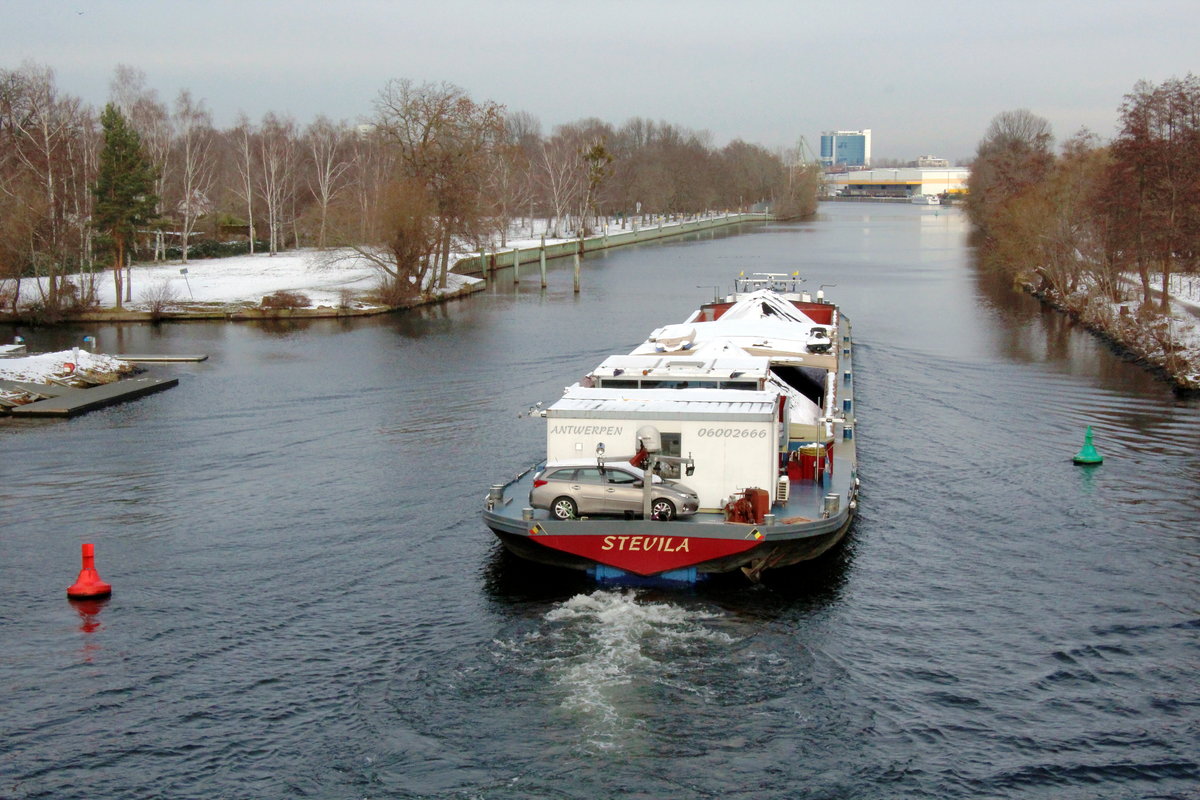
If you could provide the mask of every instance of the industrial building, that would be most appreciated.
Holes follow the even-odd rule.
[[[966,193],[966,185],[970,170],[964,167],[944,168],[892,168],[857,170],[825,174],[825,194],[847,197],[904,198],[922,195],[957,195]]]

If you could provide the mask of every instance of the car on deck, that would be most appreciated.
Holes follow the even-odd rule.
[[[548,463],[535,478],[529,499],[530,507],[548,510],[553,518],[563,520],[592,515],[606,515],[642,517],[644,509],[644,471],[626,462],[600,463],[594,459]],[[694,515],[698,508],[698,495],[685,485],[654,475],[651,487],[651,518],[659,520],[670,520]]]

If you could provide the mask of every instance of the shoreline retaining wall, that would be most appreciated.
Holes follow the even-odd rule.
[[[592,252],[750,222],[772,221],[774,217],[767,213],[723,214],[684,222],[660,222],[654,225],[563,241],[523,248],[511,248],[464,258],[455,263],[451,271],[470,276],[483,276],[496,270],[513,266],[515,256],[519,253],[521,267],[537,267],[544,249],[547,260]]]

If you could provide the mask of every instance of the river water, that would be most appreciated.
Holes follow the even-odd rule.
[[[502,272],[485,293],[435,309],[367,320],[255,326],[211,323],[22,330],[36,349],[60,349],[95,334],[103,352],[209,353],[208,362],[154,368],[181,381],[175,389],[65,422],[0,421],[0,798],[415,798],[1200,798],[1200,523],[1200,402],[1182,399],[1053,313],[977,272],[964,219],[953,209],[829,203],[814,222],[764,225],[588,256],[581,295],[573,296],[569,263],[552,264],[548,290]],[[610,353],[628,351],[658,324],[677,321],[740,271],[800,271],[814,291],[823,283],[854,321],[862,506],[846,543],[827,558],[752,586],[735,577],[680,591],[599,586],[508,559],[478,517],[488,485],[531,464],[543,445],[542,421],[521,416]],[[115,593],[99,610],[67,602],[83,541],[96,543],[98,569]],[[1106,462],[1095,469],[1071,465],[1089,424]]]

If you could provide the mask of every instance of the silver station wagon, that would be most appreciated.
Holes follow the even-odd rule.
[[[644,472],[626,462],[611,463],[601,466],[592,460],[548,464],[535,478],[530,495],[530,506],[550,511],[554,518],[565,520],[587,515],[622,515],[641,518],[643,510]],[[653,519],[667,520],[694,515],[698,507],[698,494],[684,485],[653,476],[651,510]]]

